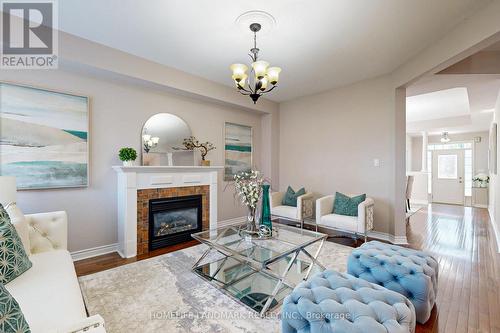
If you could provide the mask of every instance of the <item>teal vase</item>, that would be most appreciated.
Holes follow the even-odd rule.
[[[271,214],[270,208],[269,195],[270,186],[269,184],[265,184],[261,186],[263,191],[262,198],[261,220],[261,222],[260,223],[272,229]]]

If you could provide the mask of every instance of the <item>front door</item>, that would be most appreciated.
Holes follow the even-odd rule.
[[[433,168],[432,173],[432,202],[462,205],[464,204],[464,150],[435,150],[433,153],[433,159],[432,164]]]

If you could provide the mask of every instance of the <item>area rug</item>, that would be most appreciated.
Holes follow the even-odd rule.
[[[79,278],[81,289],[90,315],[99,314],[105,319],[107,333],[130,332],[181,332],[226,333],[280,332],[279,307],[274,309],[267,317],[261,318],[255,313],[228,296],[214,286],[191,271],[191,267],[206,248],[203,244],[182,250],[108,270]],[[326,241],[318,259],[327,268],[345,272],[347,259],[353,248]]]

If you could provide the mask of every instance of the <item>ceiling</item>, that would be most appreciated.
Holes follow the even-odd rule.
[[[233,63],[250,61],[247,55],[252,43],[251,35],[238,28],[234,20],[241,14],[250,10],[263,10],[273,15],[277,22],[276,27],[266,35],[258,38],[258,46],[261,50],[261,57],[272,64],[283,68],[279,88],[267,97],[272,100],[282,101],[327,90],[335,87],[378,76],[392,71],[423,49],[446,34],[450,29],[491,1],[485,0],[318,0],[313,2],[305,0],[263,0],[245,1],[223,0],[212,1],[198,0],[65,0],[59,2],[59,28],[64,31],[175,68],[233,87],[228,66]]]
[[[435,134],[445,131],[452,133],[487,131],[493,118],[493,113],[500,91],[500,75],[479,75],[441,74],[423,78],[413,85],[407,88],[407,132],[411,135],[424,131]]]

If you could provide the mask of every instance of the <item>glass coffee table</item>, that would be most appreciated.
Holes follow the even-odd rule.
[[[258,313],[262,316],[268,311],[275,307],[292,291],[296,284],[308,278],[312,271],[321,271],[326,269],[317,259],[327,235],[320,233],[280,224],[273,224],[273,237],[265,239],[251,238],[241,231],[245,224],[218,228],[193,234],[192,237],[209,247],[193,266],[193,271],[209,281],[229,295]]]

